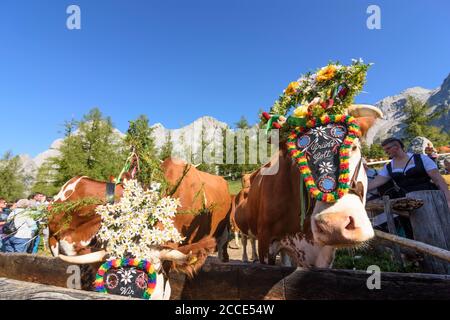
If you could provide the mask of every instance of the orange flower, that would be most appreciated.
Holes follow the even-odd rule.
[[[325,81],[332,79],[335,75],[336,71],[336,66],[332,65],[329,65],[325,67],[318,71],[316,79],[318,82]]]
[[[289,96],[290,96],[296,93],[296,90],[299,88],[300,84],[298,82],[294,81],[295,82],[291,82],[285,90],[285,94]]]

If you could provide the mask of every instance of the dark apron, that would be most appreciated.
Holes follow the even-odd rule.
[[[403,190],[405,194],[410,192],[424,190],[439,190],[436,186],[431,180],[424,167],[420,154],[414,154],[409,160],[404,169],[403,172],[393,172],[391,163],[387,164],[387,169],[391,178],[395,181],[396,184]],[[412,158],[414,159],[415,166],[409,170],[405,170]]]

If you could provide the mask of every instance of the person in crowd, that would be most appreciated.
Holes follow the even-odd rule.
[[[379,172],[378,176],[368,182],[368,189],[370,190],[374,188],[385,189],[384,195],[388,195],[392,198],[404,197],[409,192],[424,190],[441,190],[444,194],[450,209],[450,193],[446,184],[439,172],[436,163],[428,156],[424,154],[418,154],[408,153],[404,151],[404,144],[400,139],[394,138],[388,138],[381,143],[383,149],[392,161],[384,166]],[[395,219],[397,224],[397,228],[400,235],[413,239],[413,231],[409,219],[404,217],[399,216]],[[390,188],[383,188],[386,186]]]
[[[436,163],[432,161],[427,155],[408,153],[404,151],[404,144],[400,139],[394,138],[385,139],[381,144],[384,150],[393,161],[384,166],[377,177],[369,182],[368,186],[368,190],[379,187],[392,179],[395,184],[401,189],[404,195],[409,192],[423,190],[441,190],[444,194],[450,209],[450,192],[443,178],[439,172]]]
[[[16,252],[25,253],[30,243],[34,233],[37,229],[37,226],[34,220],[31,216],[29,209],[31,205],[30,201],[26,199],[22,199],[12,206],[12,211],[7,218],[7,222],[10,226],[9,230],[13,229],[12,233],[4,235],[6,236],[3,241],[4,247],[5,252]]]
[[[448,156],[443,160],[444,168],[443,177],[448,186],[449,190],[450,188],[450,156]]]
[[[450,174],[450,156],[447,156],[444,160],[444,174]]]
[[[0,198],[0,252],[3,252],[3,240],[2,242],[3,235],[3,231],[2,233],[3,226],[6,222],[8,215],[7,203],[5,199],[4,198]]]
[[[32,204],[33,209],[37,211],[41,211],[42,210],[44,206],[48,205],[47,199],[45,195],[41,193],[37,192],[29,197],[32,198],[33,203]],[[42,224],[42,221],[36,221],[37,227],[37,229],[34,235],[33,234],[33,239],[30,246],[29,245],[28,252],[30,253],[37,254],[39,249],[39,247],[41,240],[41,236],[39,233],[39,227],[41,222]],[[48,244],[48,228],[44,228],[42,231],[43,233],[42,237],[43,236],[44,245],[45,247],[47,242]]]
[[[437,151],[430,142],[425,149],[425,153],[430,159],[436,163],[437,163],[438,156]]]

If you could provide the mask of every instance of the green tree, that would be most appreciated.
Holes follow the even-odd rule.
[[[154,181],[162,182],[163,178],[163,174],[160,166],[160,162],[157,154],[153,137],[153,129],[149,125],[149,121],[146,115],[141,115],[137,120],[131,121],[125,139],[125,143],[131,152],[133,149],[139,158],[139,171],[137,178],[144,186],[148,187]]]
[[[250,127],[249,123],[246,118],[245,116],[241,116],[240,120],[235,123],[235,127],[238,129],[248,129]]]
[[[32,188],[32,193],[40,193],[44,194],[48,196],[53,196],[57,194],[59,190],[59,186],[56,186],[53,178],[56,173],[55,169],[50,162],[44,162],[39,168],[36,178],[36,180]]]
[[[386,158],[386,155],[381,145],[376,143],[373,143],[370,147],[366,144],[362,142],[361,151],[362,155],[367,159],[371,159]]]
[[[449,134],[445,133],[441,128],[431,125],[431,122],[441,116],[444,110],[438,111],[431,111],[430,107],[427,103],[423,103],[419,100],[411,96],[407,97],[407,102],[404,108],[404,111],[406,118],[404,122],[406,125],[405,132],[403,138],[408,145],[414,137],[420,136],[428,138],[435,146],[439,146],[448,144],[449,138]]]
[[[169,132],[166,138],[166,140],[161,149],[160,152],[159,158],[162,160],[164,160],[172,156],[173,148],[172,136],[170,132]]]
[[[72,121],[66,122],[65,126],[66,136],[59,150],[61,155],[48,159],[44,165],[48,168],[55,168],[54,174],[49,177],[55,187],[60,187],[67,181],[75,176],[82,175],[101,180],[108,180],[110,176],[119,174],[126,158],[126,151],[124,147],[123,139],[115,132],[111,119],[108,117],[104,117],[98,108],[94,108],[78,122]]]
[[[20,198],[24,197],[25,189],[26,189],[25,182],[25,176],[22,169],[22,164],[20,158],[17,156],[13,156],[11,152],[6,152],[0,160],[0,197],[4,198],[8,201],[14,201]]]

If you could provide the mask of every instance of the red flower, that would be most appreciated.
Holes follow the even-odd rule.
[[[334,103],[334,99],[330,98],[328,101],[328,106],[329,108],[332,107]]]
[[[347,95],[348,89],[345,87],[344,87],[339,91],[338,96],[341,98],[345,97],[346,93]]]

